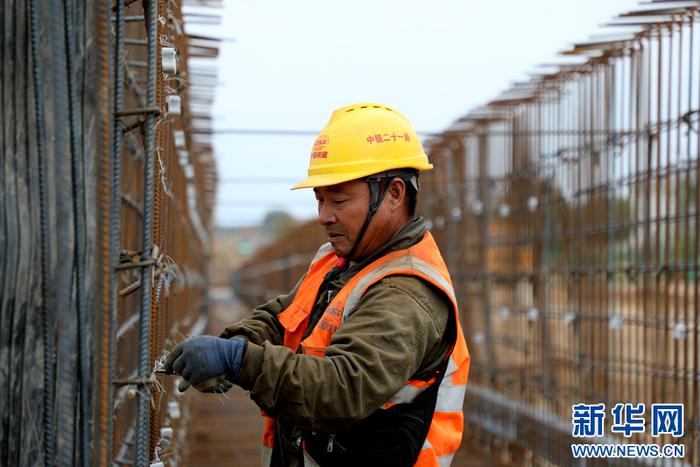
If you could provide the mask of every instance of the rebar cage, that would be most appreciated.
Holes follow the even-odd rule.
[[[0,191],[1,304],[0,361],[0,465],[148,465],[161,459],[173,466],[187,457],[179,440],[184,439],[186,406],[177,396],[172,379],[159,379],[153,372],[162,352],[184,337],[204,330],[206,319],[207,261],[216,176],[211,144],[210,111],[216,79],[217,39],[187,34],[182,2],[167,0],[81,2],[74,0],[7,0],[0,3],[0,58],[2,78],[0,101],[0,164],[3,182]],[[221,2],[188,0],[185,4],[197,22],[218,18]]]
[[[686,457],[677,463],[700,463],[700,404],[698,259],[699,153],[700,66],[697,6],[680,7],[658,6],[623,15],[617,23],[636,26],[635,32],[576,45],[568,54],[584,58],[537,74],[530,82],[520,83],[491,103],[468,114],[428,145],[436,170],[425,177],[424,211],[446,258],[462,303],[462,320],[473,360],[465,412],[469,424],[509,442],[518,461],[527,452],[543,463],[566,465],[572,461],[572,405],[579,403],[645,403],[648,427],[652,403],[685,403],[685,436],[651,438],[651,429],[622,440],[637,443],[685,443]]]

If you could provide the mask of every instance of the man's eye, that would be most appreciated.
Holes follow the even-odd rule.
[[[346,199],[335,199],[337,200],[333,200],[333,202],[334,204],[339,205],[344,203],[348,200]]]

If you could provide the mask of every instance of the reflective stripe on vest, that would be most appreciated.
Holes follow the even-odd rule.
[[[263,445],[261,449],[261,466],[264,467],[269,467],[271,463],[272,459],[273,448]]]
[[[451,463],[455,453],[443,455],[437,455],[433,447],[427,438],[426,439],[418,459],[414,466],[415,467],[449,467]]]
[[[308,327],[309,319],[324,277],[333,267],[338,258],[333,252],[330,244],[323,245],[316,254],[302,283],[291,305],[277,316],[285,330],[284,345],[296,351],[299,346],[304,354],[323,357],[335,331],[357,308],[363,295],[371,285],[390,275],[410,275],[420,277],[443,291],[449,298],[453,309],[457,331],[457,339],[450,354],[446,372],[438,389],[435,413],[416,465],[448,465],[460,444],[463,430],[463,418],[462,407],[470,362],[470,358],[459,321],[456,300],[449,273],[431,234],[427,232],[422,240],[411,247],[393,252],[378,259],[361,270],[347,282],[330,303],[309,336],[302,341],[302,337]],[[428,381],[410,380],[382,406],[385,409],[397,404],[412,402],[418,395],[435,382],[436,377]],[[266,423],[265,441],[274,440],[274,423]]]

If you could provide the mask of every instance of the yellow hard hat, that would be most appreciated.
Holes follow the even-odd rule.
[[[434,167],[429,162],[418,136],[406,118],[394,109],[374,103],[357,103],[340,108],[333,113],[329,122],[316,138],[311,153],[307,179],[297,184],[292,189],[329,186],[395,169],[408,168],[419,170],[430,170]]]

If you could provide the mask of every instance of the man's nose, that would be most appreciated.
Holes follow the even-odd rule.
[[[319,212],[319,223],[324,226],[332,224],[336,222],[336,219],[332,209],[327,203],[319,203],[318,214]]]

